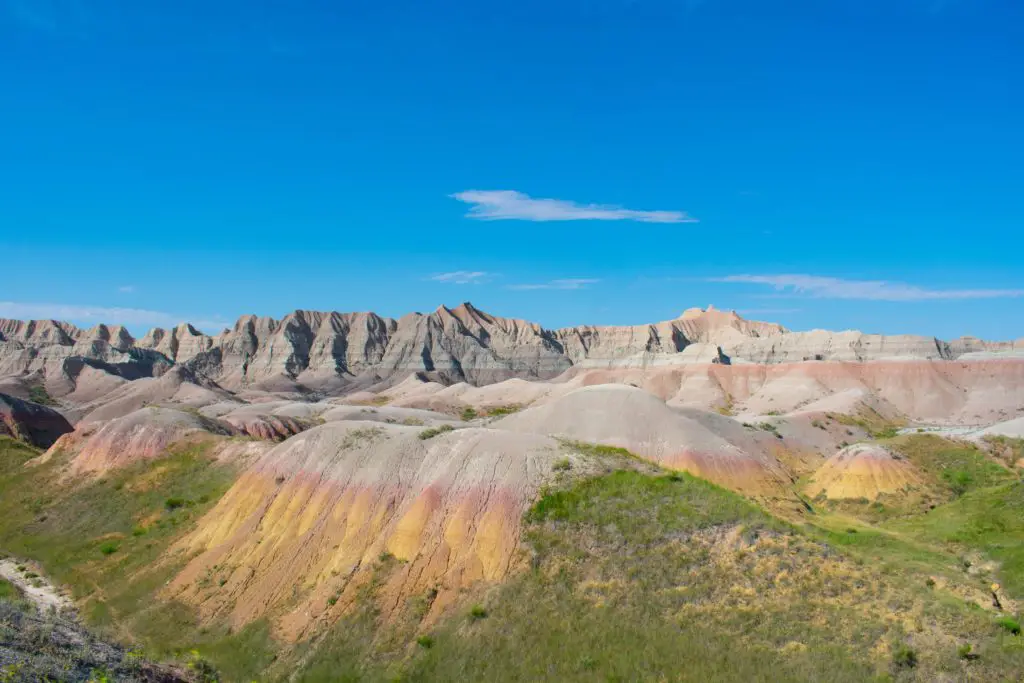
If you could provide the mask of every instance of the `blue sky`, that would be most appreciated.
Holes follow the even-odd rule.
[[[0,0],[0,316],[126,322],[136,331],[186,318],[210,330],[246,312],[278,316],[296,308],[375,311],[391,316],[467,300],[492,313],[534,320],[546,325],[645,323],[674,317],[687,307],[712,304],[799,329],[825,328],[1004,338],[1024,337],[1024,3],[1007,0],[601,0],[264,2],[251,1]]]

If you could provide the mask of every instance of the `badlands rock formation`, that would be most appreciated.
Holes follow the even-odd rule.
[[[455,598],[458,589],[475,581],[502,579],[517,562],[521,516],[560,455],[558,442],[543,436],[480,428],[461,429],[426,440],[419,438],[420,428],[346,420],[317,427],[281,443],[249,468],[182,546],[196,556],[168,588],[167,594],[196,605],[206,617],[227,616],[235,624],[244,624],[278,608],[289,607],[279,626],[284,635],[299,636],[314,622],[341,614],[385,552],[403,564],[384,587],[393,607],[410,596],[432,590],[436,609]],[[213,571],[224,585],[213,586],[199,580]],[[298,605],[293,604],[297,588],[304,593]]]
[[[744,320],[734,312],[690,308],[675,320],[640,326],[582,326],[552,330],[525,321],[491,316],[466,303],[451,309],[442,306],[429,315],[413,313],[396,320],[369,313],[328,313],[297,311],[280,320],[246,315],[217,336],[204,335],[185,323],[171,330],[154,329],[137,341],[123,328],[100,325],[85,331],[63,322],[0,320],[0,376],[38,373],[58,397],[77,390],[78,379],[87,366],[127,380],[160,376],[172,365],[184,366],[230,390],[255,387],[277,391],[315,391],[333,393],[398,382],[416,371],[445,385],[463,381],[478,387],[511,378],[550,379],[571,368],[652,368],[693,364],[787,363],[814,360],[866,361],[891,358],[929,360],[1024,356],[1024,341],[995,343],[966,338],[947,343],[930,337],[869,335],[858,332],[788,332],[779,325]]]
[[[925,480],[909,461],[880,446],[871,444],[856,444],[841,450],[823,464],[806,489],[806,493],[813,498],[820,495],[833,500],[865,498],[873,501],[883,494],[895,494],[916,486],[924,486]]]
[[[50,408],[0,393],[0,435],[7,435],[39,447],[49,447],[62,435],[72,431],[72,427],[62,414]]]
[[[770,456],[775,438],[759,430],[747,428],[727,417],[692,409],[669,407],[660,399],[640,389],[623,385],[603,385],[581,388],[547,404],[531,408],[493,423],[495,428],[517,432],[553,435],[584,442],[604,444],[625,449],[643,458],[672,469],[687,471],[721,485],[748,494],[778,494],[791,482],[782,465]]]
[[[266,617],[277,635],[299,638],[340,617],[384,562],[389,564],[380,607],[384,613],[429,595],[428,613],[439,613],[475,582],[499,581],[523,563],[520,541],[522,515],[544,487],[568,468],[576,475],[589,467],[582,442],[623,448],[648,463],[693,474],[780,508],[804,510],[792,490],[799,479],[814,472],[811,496],[873,498],[917,483],[914,468],[882,448],[861,444],[879,424],[1006,425],[1011,431],[1024,413],[1024,344],[822,332],[797,333],[711,308],[688,310],[675,320],[649,325],[548,330],[526,321],[494,317],[465,304],[390,320],[370,313],[295,312],[280,320],[245,316],[231,329],[210,337],[185,324],[135,339],[123,328],[99,325],[87,331],[54,321],[0,321],[0,389],[24,394],[45,388],[60,412],[0,396],[0,428],[45,446],[75,425],[42,458],[61,465],[75,482],[96,481],[111,470],[158,458],[197,443],[239,477],[227,492],[176,545],[174,561],[188,562],[161,593],[195,607],[203,619],[242,625]]]

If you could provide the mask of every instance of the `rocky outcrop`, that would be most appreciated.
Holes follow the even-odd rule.
[[[51,408],[0,393],[0,433],[26,442],[38,447],[48,448],[62,435],[72,431],[72,425],[58,412]]]
[[[1024,342],[988,342],[966,337],[948,343],[931,337],[874,335],[857,332],[791,332],[776,324],[745,320],[734,312],[690,308],[677,319],[641,326],[581,326],[551,330],[523,320],[491,316],[466,303],[451,309],[442,306],[430,314],[411,313],[397,320],[366,313],[296,311],[280,319],[244,315],[231,329],[211,337],[184,323],[170,330],[154,329],[137,341],[123,328],[100,325],[85,331],[63,322],[0,320],[0,376],[39,373],[58,396],[75,391],[80,369],[86,365],[129,379],[161,376],[173,363],[211,379],[229,390],[250,387],[275,391],[334,394],[393,384],[415,373],[446,385],[462,381],[479,387],[511,378],[552,379],[571,367],[636,368],[696,364],[774,364],[808,361],[866,361],[884,359],[952,360],[962,356],[978,357],[1024,355]]]
[[[440,610],[456,599],[461,589],[479,580],[499,581],[523,561],[519,548],[522,515],[563,456],[556,441],[544,436],[476,428],[461,429],[426,440],[419,437],[421,428],[346,420],[315,427],[278,445],[254,462],[180,547],[192,559],[165,590],[167,595],[196,606],[203,618],[225,617],[238,626],[277,612],[276,633],[298,638],[318,622],[332,622],[351,605],[364,581],[381,562],[397,561],[382,590],[388,609],[433,589],[432,609]],[[200,579],[214,572],[221,578],[215,585]]]

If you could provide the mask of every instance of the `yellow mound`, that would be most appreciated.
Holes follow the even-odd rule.
[[[409,597],[434,591],[434,605],[439,608],[454,598],[462,587],[479,580],[499,580],[507,574],[517,558],[521,516],[560,456],[557,443],[547,437],[476,428],[459,430],[421,440],[421,428],[347,421],[327,424],[302,433],[273,448],[248,469],[181,547],[195,557],[169,586],[168,594],[196,605],[204,617],[225,616],[238,625],[267,615],[283,637],[298,637],[318,621],[332,621],[352,602],[360,586],[384,557],[395,557],[399,567],[388,577],[383,592],[391,608]]]
[[[832,500],[865,498],[873,500],[884,494],[898,493],[910,487],[924,485],[924,480],[913,466],[906,460],[877,445],[865,444],[855,444],[841,450],[827,460],[815,474],[805,490],[810,497],[822,495]]]

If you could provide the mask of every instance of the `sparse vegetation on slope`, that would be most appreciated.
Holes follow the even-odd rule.
[[[671,679],[683,671],[695,680],[869,680],[876,676],[924,680],[964,671],[957,645],[970,636],[986,653],[970,663],[977,674],[1014,671],[1024,660],[1024,648],[998,632],[990,619],[960,603],[930,599],[925,586],[915,587],[808,538],[734,494],[684,474],[654,476],[633,472],[617,472],[544,495],[527,515],[533,569],[486,595],[487,619],[465,622],[454,618],[432,633],[432,646],[415,654],[407,678],[411,680],[600,680]]]
[[[553,483],[524,515],[524,570],[501,584],[477,583],[437,610],[438,586],[384,607],[380,590],[405,564],[387,552],[374,559],[355,600],[338,621],[319,623],[305,640],[291,647],[274,641],[267,617],[236,630],[214,620],[201,628],[192,609],[155,597],[184,560],[167,552],[224,491],[235,473],[207,458],[201,445],[110,473],[95,483],[57,484],[63,457],[29,469],[21,465],[38,452],[11,440],[0,443],[0,547],[40,560],[51,576],[73,588],[91,623],[124,642],[143,645],[148,656],[174,656],[226,681],[449,680],[673,680],[684,670],[688,678],[712,680],[916,680],[957,679],[1000,680],[1024,668],[1024,640],[1012,629],[1020,615],[983,604],[984,588],[998,579],[1008,605],[1024,590],[1019,581],[1024,556],[1014,540],[1024,537],[1024,484],[981,452],[944,440],[922,442],[915,436],[889,442],[931,475],[946,504],[877,518],[880,527],[842,511],[805,515],[806,527],[778,520],[741,496],[684,473],[666,473],[621,448],[563,441],[565,458],[553,461]],[[984,574],[960,561],[968,554],[994,557],[1003,565]],[[970,474],[962,495],[934,469],[940,465]],[[214,592],[224,577],[215,568],[200,579]],[[379,434],[358,432],[360,441],[374,441]]]
[[[184,606],[157,598],[159,590],[185,559],[168,555],[168,550],[226,490],[235,476],[233,469],[210,458],[205,444],[194,444],[161,458],[109,472],[105,478],[94,481],[60,481],[67,458],[58,452],[49,462],[28,468],[21,465],[38,452],[10,440],[0,440],[0,549],[41,563],[54,580],[72,590],[85,622],[104,636],[140,646],[153,658],[186,657],[193,648],[210,654],[231,678],[253,677],[268,664],[273,652],[266,629],[255,625],[235,634],[221,627],[200,629],[196,615]]]

